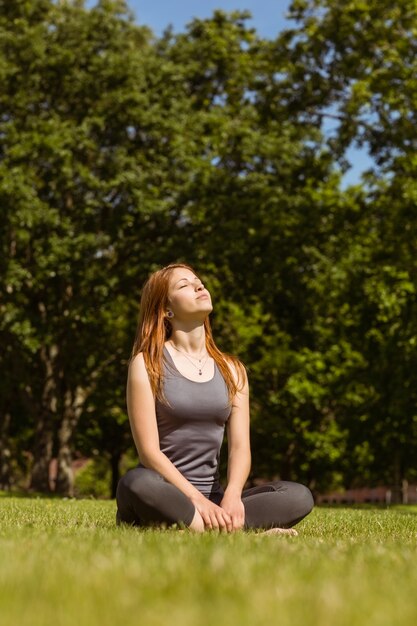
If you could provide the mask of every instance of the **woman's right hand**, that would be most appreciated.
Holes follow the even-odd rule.
[[[231,532],[233,527],[231,516],[219,506],[218,506],[201,494],[191,499],[196,509],[200,515],[204,523],[205,528],[209,530],[217,530]]]

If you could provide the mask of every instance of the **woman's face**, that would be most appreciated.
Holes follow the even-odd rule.
[[[182,267],[173,269],[170,278],[168,292],[168,307],[174,314],[174,318],[181,320],[204,320],[212,310],[211,296],[201,281],[191,270]]]

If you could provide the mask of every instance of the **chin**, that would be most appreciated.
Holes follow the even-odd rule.
[[[199,317],[204,320],[208,317],[211,312],[212,312],[213,308],[212,306],[206,306],[205,308],[201,307],[199,311]]]

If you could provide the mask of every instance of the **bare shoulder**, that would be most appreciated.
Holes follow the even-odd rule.
[[[136,355],[132,359],[129,364],[128,373],[129,379],[134,380],[140,382],[148,382],[148,377],[144,357],[142,352]]]

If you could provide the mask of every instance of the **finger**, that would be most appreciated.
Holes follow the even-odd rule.
[[[208,513],[210,518],[212,528],[214,529],[218,529],[219,525],[216,508],[212,507],[211,507]]]
[[[228,532],[232,532],[233,528],[233,516],[226,513],[224,516],[226,523],[227,530]]]
[[[210,515],[205,511],[200,511],[200,514],[203,520],[205,528],[210,529],[212,528],[212,525]]]
[[[211,521],[212,528],[216,530],[220,529],[219,528],[219,521],[217,517],[215,512],[213,512],[210,517]]]
[[[232,517],[227,513],[223,510],[222,511],[221,516],[222,514],[223,527],[225,531],[230,532],[231,532],[233,524],[232,523]]]
[[[227,512],[220,508],[217,512],[218,512],[218,518],[223,529],[230,531],[230,530],[232,526],[232,519],[230,515]]]
[[[218,511],[217,509],[218,514],[222,517],[225,522],[226,525],[232,522],[232,516],[223,509],[219,507],[218,506]]]

